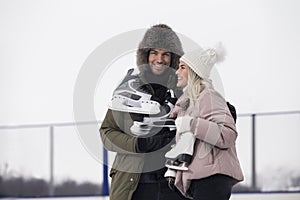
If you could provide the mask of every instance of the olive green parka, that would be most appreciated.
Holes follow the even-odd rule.
[[[108,150],[116,153],[112,168],[111,167],[110,176],[112,179],[110,190],[110,200],[131,200],[132,196],[138,185],[142,172],[150,172],[154,170],[158,170],[164,168],[165,159],[164,154],[170,149],[169,145],[155,152],[147,153],[136,153],[136,144],[137,140],[135,136],[130,132],[130,128],[133,124],[132,113],[113,111],[109,109],[108,110],[100,128],[100,134],[104,147]],[[156,88],[152,88],[148,81],[147,76],[151,71],[148,62],[149,51],[154,48],[163,49],[171,52],[171,63],[168,69],[169,73],[168,77],[163,77],[164,86],[169,89],[178,90],[176,87],[177,79],[175,74],[175,70],[178,66],[180,57],[183,53],[181,43],[175,32],[169,27],[163,24],[155,25],[148,29],[138,47],[137,54],[138,78],[139,76],[141,82],[148,85],[153,96],[156,92]],[[164,100],[164,95],[159,95],[160,99]]]

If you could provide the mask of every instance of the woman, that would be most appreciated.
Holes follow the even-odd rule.
[[[192,152],[192,158],[187,170],[177,170],[176,174],[175,185],[184,195],[190,198],[200,200],[204,199],[211,200],[228,200],[231,195],[232,186],[238,182],[243,180],[243,175],[237,155],[235,143],[237,138],[237,133],[235,123],[224,98],[214,89],[211,81],[209,78],[210,72],[215,63],[222,60],[222,51],[218,51],[214,49],[198,49],[194,51],[185,53],[181,58],[178,70],[176,72],[178,79],[177,86],[184,88],[184,93],[178,100],[175,107],[171,113],[171,117],[177,117],[176,122],[177,129],[176,138],[177,143],[183,140],[183,135],[192,133],[194,137],[189,137],[193,147]]]

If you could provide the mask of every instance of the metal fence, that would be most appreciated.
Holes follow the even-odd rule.
[[[290,162],[295,166],[294,171],[295,180],[300,179],[300,172],[297,167],[300,163],[300,159],[297,156],[300,151],[299,145],[294,145],[299,140],[300,124],[300,111],[290,111],[286,112],[277,112],[259,113],[239,114],[238,116],[237,125],[239,136],[237,147],[245,173],[249,175],[246,178],[246,184],[255,191],[261,187],[261,183],[258,183],[258,172],[257,168],[266,158],[261,155],[266,149],[270,150],[266,152],[276,152],[276,149],[272,145],[273,143],[282,145],[278,147],[286,151],[287,155],[294,154],[289,158],[283,153],[282,158],[278,155],[276,163],[279,163],[281,158],[287,159],[282,162]],[[50,184],[49,193],[50,196],[54,196],[55,173],[55,170],[59,171],[58,167],[54,167],[55,155],[61,155],[58,153],[55,154],[55,149],[60,147],[55,145],[55,143],[59,143],[60,140],[55,140],[55,137],[65,133],[58,133],[63,129],[70,127],[74,129],[75,126],[89,125],[90,124],[101,123],[101,121],[88,121],[84,122],[77,122],[38,124],[8,125],[1,125],[0,128],[0,153],[1,158],[0,163],[0,167],[4,165],[5,159],[9,159],[11,157],[5,155],[9,153],[10,148],[1,146],[1,144],[6,142],[5,140],[13,135],[18,135],[14,139],[12,138],[9,140],[20,140],[17,139],[20,134],[28,132],[24,130],[30,130],[30,134],[36,129],[43,129],[43,133],[48,134],[49,138],[48,144],[49,148],[47,157],[49,166],[48,179]],[[109,186],[108,169],[108,165],[102,165],[102,170],[100,173],[102,177],[102,194],[108,195]],[[285,186],[281,190],[292,190],[295,185],[296,189],[300,191],[300,185],[297,186],[297,182],[289,185],[289,187]],[[104,163],[107,163],[107,159],[112,159],[103,147],[103,155]],[[280,138],[282,135],[286,135],[286,140]],[[2,169],[0,172],[3,176],[4,171],[8,171]],[[272,140],[272,144],[266,143],[270,140]],[[266,154],[268,159],[271,155]],[[5,167],[9,169],[9,164]],[[280,163],[277,167],[282,167]],[[33,143],[38,142],[34,139]],[[22,143],[21,139],[18,144]],[[291,167],[289,163],[287,167]],[[272,166],[273,161],[270,161]],[[70,142],[68,145],[72,145]]]

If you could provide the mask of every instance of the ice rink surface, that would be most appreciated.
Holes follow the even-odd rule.
[[[244,194],[246,193],[240,194],[232,194],[230,200],[300,200],[300,192],[298,193],[250,193]],[[1,198],[4,200],[45,200],[49,199],[58,200],[67,200],[71,199],[82,200],[109,200],[109,197],[91,196],[93,197],[67,197],[63,198],[59,197],[51,198]]]

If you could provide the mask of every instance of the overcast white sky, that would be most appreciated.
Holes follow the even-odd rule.
[[[17,124],[29,124],[73,121],[73,94],[75,82],[82,65],[90,54],[100,45],[112,37],[127,31],[149,27],[157,23],[165,23],[171,26],[175,31],[185,35],[201,45],[208,46],[222,41],[228,52],[227,60],[218,68],[224,86],[226,99],[235,105],[239,114],[246,113],[300,110],[300,86],[299,82],[300,62],[299,58],[300,46],[300,1],[294,0],[259,0],[195,1],[162,1],[154,0],[150,1],[128,0],[124,1],[62,0],[0,0],[0,89],[1,93],[0,104],[0,125]],[[95,94],[95,101],[102,102],[95,105],[95,113],[101,120],[106,108],[106,102],[112,92],[114,85],[130,66],[134,65],[134,53],[115,62],[116,71],[105,75]],[[26,154],[21,146],[25,143],[32,145],[32,137],[11,136],[8,131],[0,131],[0,144],[0,155],[0,168],[3,162],[13,163],[17,163],[19,169],[24,171],[28,170],[24,163],[23,156],[19,152]],[[289,126],[290,142],[299,141],[298,133],[300,129],[295,120],[299,120],[299,116],[293,116],[291,125],[286,122],[285,128]],[[248,150],[243,149],[244,145],[240,145],[239,150],[243,161],[248,162]],[[40,165],[41,174],[47,173],[47,164],[46,159],[37,161]],[[240,121],[241,130],[246,130],[248,125],[242,126],[244,122]],[[247,144],[249,138],[239,139]],[[45,135],[37,137],[45,138],[48,130],[44,130]],[[11,159],[18,155],[16,160]],[[287,129],[282,128],[282,133]],[[10,162],[4,160],[10,158]],[[267,135],[263,141],[268,139]]]

